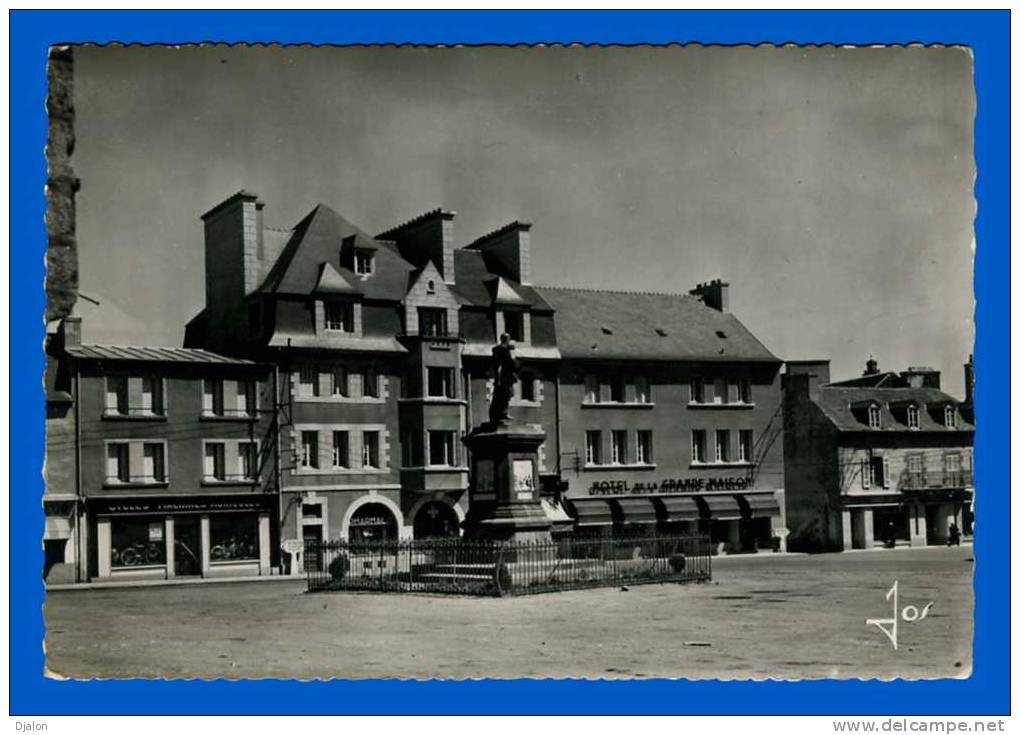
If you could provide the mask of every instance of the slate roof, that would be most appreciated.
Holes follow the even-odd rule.
[[[780,362],[735,316],[709,307],[693,296],[683,295],[554,288],[542,286],[535,289],[555,311],[557,342],[560,351],[565,358],[739,361]]]
[[[335,267],[336,272],[366,298],[399,301],[405,295],[409,274],[414,267],[401,257],[392,243],[375,239],[323,204],[318,204],[294,229],[293,234],[263,282],[260,291],[293,294],[311,294],[318,284],[323,263],[336,263],[342,241],[353,237],[355,246],[372,246],[375,250],[372,275],[365,279],[346,268]]]
[[[935,420],[926,408],[937,405],[941,409],[946,403],[960,408],[960,402],[941,390],[933,388],[895,388],[849,387],[842,385],[828,384],[819,387],[818,397],[814,401],[829,420],[841,431],[860,431],[884,433],[923,431],[932,432],[973,432],[974,426],[966,421],[961,412],[957,411],[956,428],[950,428]],[[890,411],[889,405],[913,400],[920,405],[918,430],[912,430]],[[858,416],[851,408],[852,404],[872,400],[880,405],[882,428],[873,429],[868,426],[863,416]]]
[[[487,268],[481,251],[461,248],[454,251],[455,283],[451,288],[468,303],[477,306],[490,307],[496,294],[496,281],[500,276]],[[527,304],[534,310],[549,311],[550,307],[537,289],[514,282],[504,278],[505,283]]]
[[[83,345],[68,346],[64,352],[77,359],[161,362],[238,365],[254,365],[257,364],[249,360],[224,356],[201,349],[170,347]]]
[[[871,374],[863,375],[859,377],[836,382],[830,385],[848,387],[870,387],[901,388],[909,386],[896,372],[882,372]]]

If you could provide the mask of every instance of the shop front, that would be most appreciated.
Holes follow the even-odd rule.
[[[87,505],[94,531],[94,563],[91,576],[99,581],[130,579],[163,579],[197,577],[261,576],[271,574],[271,518],[275,510],[272,497],[251,496],[227,497],[212,498],[150,498],[93,500]]]

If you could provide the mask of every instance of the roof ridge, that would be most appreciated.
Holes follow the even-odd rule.
[[[520,228],[525,227],[530,229],[533,225],[528,222],[524,222],[518,219],[516,219],[511,222],[501,226],[477,238],[463,247],[467,249],[471,249],[476,245],[483,243],[485,241],[516,228]]]
[[[681,297],[701,301],[689,293],[657,291],[631,290],[587,287],[563,286],[554,286],[538,284],[533,284],[533,288],[540,290],[544,289],[580,292],[631,295],[664,296],[671,297]]]
[[[386,239],[390,236],[396,234],[405,229],[437,215],[446,215],[455,216],[457,212],[445,210],[441,207],[436,207],[414,217],[402,223],[381,232],[375,236],[375,239]]]

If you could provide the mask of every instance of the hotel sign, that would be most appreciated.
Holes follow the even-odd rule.
[[[600,496],[609,496],[635,494],[643,495],[652,494],[676,494],[721,491],[739,491],[751,489],[755,485],[752,477],[700,477],[698,478],[670,478],[659,481],[629,483],[625,480],[605,480],[592,482],[589,489],[589,495]]]

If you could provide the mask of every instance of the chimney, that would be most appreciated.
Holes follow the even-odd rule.
[[[879,373],[879,369],[877,361],[872,356],[866,361],[866,365],[865,369],[863,373],[864,376],[875,375]]]
[[[912,366],[905,371],[901,372],[900,377],[912,388],[940,388],[940,372],[930,367]]]
[[[80,345],[82,340],[82,332],[81,317],[69,316],[62,319],[59,325],[58,332],[60,341],[61,349],[67,348],[67,347]]]
[[[375,239],[394,242],[403,258],[420,268],[430,261],[437,267],[447,284],[455,284],[454,261],[453,224],[456,213],[439,208],[425,213],[405,223],[376,235]]]
[[[247,310],[244,299],[259,286],[260,260],[264,249],[262,212],[264,205],[256,194],[242,190],[225,200],[202,215],[205,233],[205,269],[207,329],[211,341],[225,347],[240,337],[238,325],[247,323]]]
[[[964,364],[964,373],[965,389],[964,394],[965,396],[964,403],[968,405],[973,405],[975,376],[974,375],[974,369],[973,354],[970,354],[967,363]]]
[[[716,279],[709,282],[698,284],[696,288],[691,290],[690,294],[698,297],[705,305],[722,312],[726,312],[729,310],[728,283],[724,282],[720,279]]]
[[[786,382],[790,390],[804,392],[812,399],[817,398],[819,386],[830,383],[830,360],[809,360],[787,361],[786,366]]]
[[[531,224],[514,221],[470,243],[466,248],[480,251],[488,268],[492,271],[524,285],[531,285],[530,270],[530,234]]]

